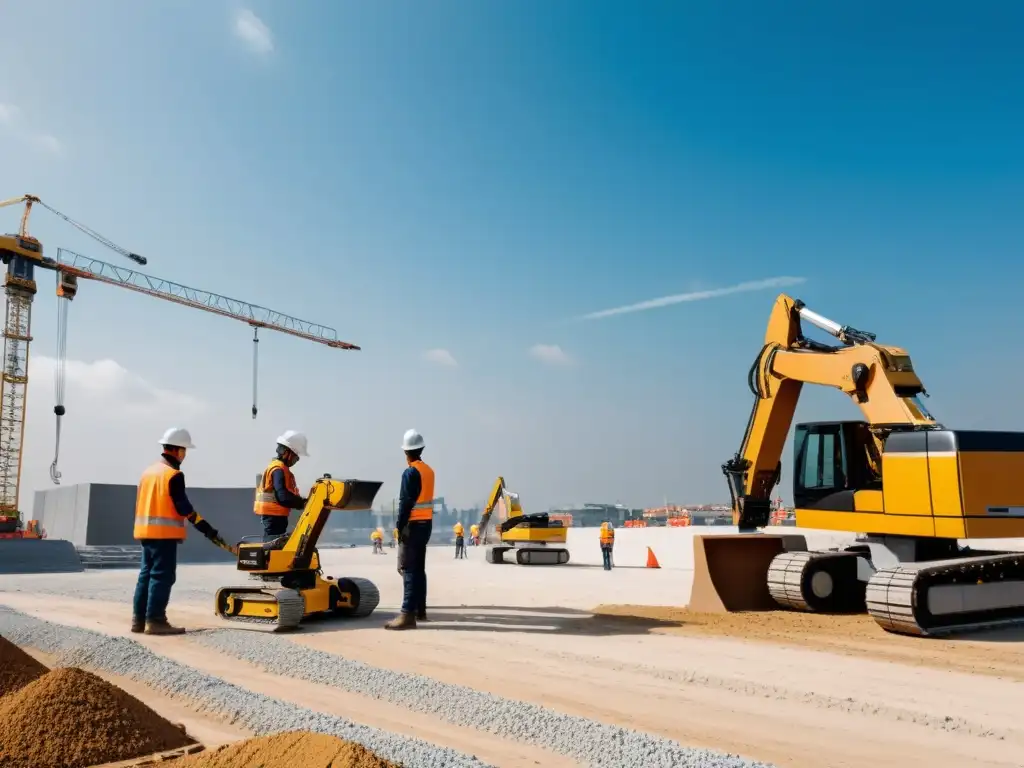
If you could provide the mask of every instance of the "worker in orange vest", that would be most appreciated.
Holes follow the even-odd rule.
[[[373,545],[373,554],[383,554],[383,531],[379,527],[372,532],[370,537]]]
[[[612,566],[612,554],[615,535],[614,530],[610,522],[606,521],[602,523],[599,536],[603,562],[603,566],[605,570],[611,570]]]
[[[453,527],[453,531],[456,538],[455,545],[455,559],[461,559],[465,558],[464,528],[460,520]]]
[[[425,444],[424,437],[413,428],[405,432],[402,446],[408,465],[402,476],[401,483],[397,524],[399,535],[398,570],[403,576],[404,594],[400,615],[384,626],[393,630],[415,629],[418,621],[427,621],[426,606],[427,583],[425,567],[425,557],[432,530],[435,480],[434,470],[421,459]]]
[[[184,633],[185,629],[168,624],[166,613],[172,587],[176,580],[177,546],[186,539],[185,520],[189,521],[196,529],[216,545],[233,552],[238,552],[224,542],[217,531],[194,510],[187,496],[184,476],[180,468],[188,449],[194,448],[188,429],[170,428],[161,437],[162,457],[144,471],[138,485],[133,537],[142,545],[142,562],[133,601],[132,632],[154,635],[175,635]]]
[[[263,542],[273,541],[287,532],[290,509],[304,509],[307,500],[300,495],[291,467],[299,461],[300,456],[307,457],[308,442],[305,434],[289,429],[277,438],[276,457],[269,464],[262,474],[256,490],[254,505],[254,513],[261,517],[264,532]]]

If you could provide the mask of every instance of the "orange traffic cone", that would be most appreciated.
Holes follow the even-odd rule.
[[[660,565],[653,551],[650,547],[647,547],[647,557],[646,568],[660,568]]]

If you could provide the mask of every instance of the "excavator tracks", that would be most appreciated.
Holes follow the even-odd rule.
[[[865,585],[857,579],[857,553],[846,551],[796,551],[779,554],[773,559],[768,571],[768,590],[773,599],[783,607],[806,612],[849,613],[862,613],[865,609]]]
[[[1003,553],[938,561],[907,563],[877,571],[868,582],[866,593],[866,606],[869,613],[884,630],[894,633],[921,636],[936,636],[1024,623],[1024,553]]]
[[[525,547],[493,546],[488,549],[485,555],[486,562],[493,564],[509,564],[510,560],[505,559],[507,553],[514,552],[515,562],[520,565],[560,565],[568,563],[570,558],[569,551],[563,548],[539,547]]]
[[[352,596],[353,608],[336,608],[334,613],[347,617],[362,618],[370,615],[377,607],[380,601],[379,590],[374,583],[366,579],[355,577],[343,577],[336,580],[337,588],[342,592],[349,592]]]
[[[222,618],[253,623],[275,625],[275,631],[288,631],[297,629],[305,613],[304,601],[300,593],[292,589],[242,586],[220,588],[216,594],[216,614]],[[262,605],[266,616],[240,615],[242,604],[254,605]]]

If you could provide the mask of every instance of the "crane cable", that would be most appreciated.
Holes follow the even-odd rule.
[[[57,350],[55,370],[55,401],[54,412],[56,419],[56,433],[54,458],[50,468],[50,478],[55,485],[60,483],[61,474],[58,468],[61,434],[62,418],[65,413],[64,399],[65,395],[66,374],[68,312],[71,299],[58,295],[57,304]],[[58,287],[60,284],[60,273],[56,272]]]
[[[252,417],[255,421],[257,417],[258,409],[257,405],[258,383],[258,326],[253,326],[254,330],[253,343],[253,363],[252,382],[253,388]]]
[[[85,234],[114,251],[142,266],[147,264],[147,259],[124,248],[116,244],[83,224],[72,219],[36,197],[33,201],[67,222]]]

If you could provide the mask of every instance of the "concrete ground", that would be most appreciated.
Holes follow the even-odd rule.
[[[374,556],[369,547],[321,552],[325,575],[368,577],[379,586],[383,600],[375,615],[363,620],[310,623],[301,633],[274,636],[381,668],[420,674],[590,718],[793,768],[863,766],[902,768],[922,760],[933,768],[1019,766],[1024,737],[1018,705],[1024,700],[1024,631],[1009,630],[952,640],[916,639],[885,634],[869,617],[823,617],[783,612],[751,615],[697,616],[685,612],[692,575],[692,534],[727,533],[730,529],[626,529],[618,531],[614,571],[601,570],[596,530],[573,529],[569,541],[573,563],[559,567],[492,566],[484,562],[482,549],[468,547],[468,560],[454,560],[454,547],[432,548],[428,554],[429,610],[433,621],[413,632],[393,633],[381,629],[399,607],[402,592],[393,549]],[[220,653],[187,636],[170,638],[130,636],[158,653],[254,691],[286,699],[302,706],[465,751],[498,766],[577,765],[572,759],[516,738],[451,726],[398,704],[307,682],[297,682]],[[0,602],[33,617],[127,637],[134,571],[108,571],[71,575],[3,576],[0,580]],[[180,568],[168,616],[191,629],[229,626],[264,633],[262,627],[221,621],[212,614],[215,588],[249,582],[231,566],[197,565]],[[207,714],[188,714],[188,702],[169,701],[136,685],[129,690],[187,723],[190,716],[217,743],[243,737],[244,732]],[[826,533],[804,531],[811,546],[834,546],[850,539]],[[662,568],[644,568],[649,545]]]

